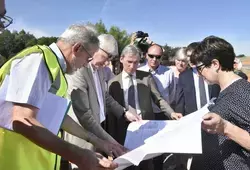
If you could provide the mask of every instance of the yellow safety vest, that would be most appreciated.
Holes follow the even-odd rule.
[[[38,146],[23,136],[13,131],[2,128],[0,128],[0,170],[54,170],[59,169],[60,165],[60,157]],[[0,87],[6,75],[9,74],[12,61],[16,59],[21,58],[33,53],[39,53],[43,54],[43,58],[47,66],[49,71],[52,85],[49,91],[61,97],[65,97],[67,93],[67,83],[57,58],[50,48],[43,46],[38,45],[25,49],[19,53],[14,57],[4,64],[0,69]]]

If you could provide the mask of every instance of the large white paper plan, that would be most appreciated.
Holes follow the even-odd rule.
[[[70,100],[57,96],[51,93],[48,93],[46,97],[42,106],[37,115],[37,120],[45,127],[54,134],[57,135],[61,126],[63,120],[68,111],[69,108],[71,104]]]
[[[186,116],[177,121],[172,120],[168,121],[150,121],[134,122],[130,124],[127,130],[127,134],[125,142],[125,146],[133,150],[115,159],[114,162],[118,163],[119,166],[117,170],[123,169],[132,165],[138,165],[143,160],[151,159],[164,153],[177,153],[202,154],[201,128],[202,118],[208,111],[208,104],[201,109]]]

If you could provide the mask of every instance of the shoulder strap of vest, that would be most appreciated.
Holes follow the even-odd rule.
[[[6,62],[0,69],[0,86],[4,79],[6,74],[9,74],[11,65],[11,62],[16,59],[18,59],[31,54],[32,53],[42,53],[44,57],[44,59],[49,71],[51,80],[52,80],[52,84],[58,79],[57,76],[59,76],[59,84],[56,89],[56,95],[63,97],[65,97],[67,90],[67,83],[66,78],[65,78],[59,63],[57,58],[54,53],[53,53],[49,47],[42,45],[35,45],[35,46],[28,48],[25,49],[20,52],[15,56]]]
[[[42,45],[38,45],[38,46],[42,51],[45,54],[43,55],[47,66],[48,66],[48,68],[52,77],[52,86],[57,89],[56,94],[57,95],[63,97],[65,97],[67,93],[67,87],[68,87],[66,79],[64,75],[61,67],[59,63],[58,59],[55,55],[51,50],[49,47]]]
[[[0,69],[0,84],[1,86],[3,79],[4,81],[5,75],[9,74],[11,65],[11,62],[16,59],[23,58],[21,57],[29,55],[32,51],[32,53],[41,53],[41,50],[35,46],[29,48],[27,48],[18,53],[18,54],[7,61]]]

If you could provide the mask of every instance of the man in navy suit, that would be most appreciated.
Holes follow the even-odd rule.
[[[219,93],[220,89],[218,85],[208,85],[208,83],[201,77],[203,76],[199,76],[198,72],[193,66],[192,68],[192,63],[190,63],[190,68],[180,74],[178,83],[177,88],[177,94],[175,111],[183,113],[183,117],[184,116],[197,110],[204,106],[211,99],[215,97],[217,98]],[[193,53],[192,52],[196,47],[199,43],[198,42],[194,42],[189,45],[186,50],[188,56],[189,56]]]
[[[195,67],[191,67],[194,65],[189,61],[190,68],[187,69],[179,75],[179,78],[177,86],[176,103],[175,112],[179,112],[184,114],[182,115],[185,116],[191,113],[196,111],[202,107],[209,102],[209,100],[215,97],[216,99],[218,96],[220,91],[220,87],[217,85],[209,85],[199,74]],[[183,167],[188,168],[189,168],[191,159],[191,155],[177,155],[176,159],[177,159],[179,163],[176,168],[182,169]],[[193,51],[199,43],[200,42],[196,42],[189,44],[186,50],[188,61]]]

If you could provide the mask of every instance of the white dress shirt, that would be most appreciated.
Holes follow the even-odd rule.
[[[106,119],[104,110],[104,106],[103,93],[99,77],[98,71],[96,69],[95,71],[91,64],[89,64],[92,72],[95,85],[96,89],[97,96],[100,110],[100,123],[101,123]]]
[[[130,75],[124,71],[122,71],[122,83],[124,95],[124,99],[126,108],[129,109],[128,104],[128,92],[130,79]],[[136,113],[139,114],[141,113],[140,107],[139,105],[137,85],[136,77],[136,73],[135,72],[132,76],[132,78],[135,90],[135,98],[136,106],[135,110],[136,108]]]
[[[168,67],[161,65],[159,65],[157,69],[153,71],[151,71],[151,73],[157,86],[157,88],[160,93],[166,102],[170,104],[172,102],[175,100],[176,84],[174,80],[174,74],[173,70]],[[146,64],[138,68],[138,70],[149,72],[150,70],[150,66],[149,68],[148,64]],[[152,101],[153,109],[154,113],[160,113],[161,111],[161,109],[153,102]]]
[[[193,71],[194,84],[195,88],[196,100],[197,106],[197,110],[201,108],[200,94],[199,85],[199,76],[197,70],[194,68],[192,69]],[[209,102],[209,96],[208,83],[204,80],[205,89],[206,93],[207,102]]]

